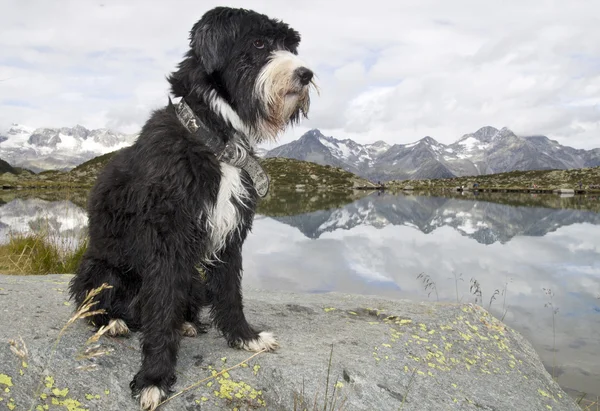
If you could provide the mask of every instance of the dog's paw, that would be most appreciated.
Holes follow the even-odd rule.
[[[130,383],[131,393],[133,398],[139,401],[141,411],[154,411],[163,401],[167,399],[168,395],[173,392],[170,387],[175,383],[177,379],[175,375],[162,379],[162,381],[156,385],[148,381],[150,381],[147,377],[143,377],[140,370],[134,377]],[[154,377],[152,380],[156,380]]]
[[[107,335],[114,337],[127,335],[130,331],[127,325],[124,320],[120,319],[112,319],[109,321]]]
[[[249,351],[255,352],[259,352],[264,350],[268,351],[272,351],[276,350],[280,346],[273,334],[269,332],[260,332],[257,338],[250,340],[242,342],[239,346],[239,348]]]
[[[188,337],[195,337],[198,335],[198,331],[195,325],[190,322],[184,322],[180,330],[182,335]]]
[[[144,411],[154,411],[163,400],[167,398],[167,393],[155,385],[143,388],[140,392],[139,397],[140,409]]]

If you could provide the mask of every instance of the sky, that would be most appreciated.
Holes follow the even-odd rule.
[[[600,148],[600,2],[594,0],[551,1],[547,0],[505,1],[455,0],[328,1],[320,0],[237,1],[139,0],[2,0],[0,19],[0,131],[16,122],[33,127],[61,127],[80,124],[90,129],[105,127],[128,133],[137,133],[152,111],[167,104],[168,88],[165,76],[175,69],[188,47],[188,31],[206,10],[218,5],[249,8],[286,22],[302,34],[299,54],[315,72],[321,93],[313,96],[309,119],[282,134],[278,144],[290,142],[315,127],[327,135],[367,143],[383,140],[389,143],[410,143],[428,135],[447,145],[483,126],[508,127],[518,135],[542,134],[575,148]]]

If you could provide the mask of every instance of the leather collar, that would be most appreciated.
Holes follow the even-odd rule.
[[[249,145],[246,136],[241,133],[236,131],[234,137],[226,144],[208,128],[192,110],[182,97],[179,102],[174,105],[175,111],[179,120],[192,134],[196,134],[215,156],[221,161],[244,170],[250,175],[254,186],[258,194],[261,198],[266,196],[268,192],[270,183],[268,176],[260,164],[257,157],[248,149]],[[169,106],[174,104],[169,97]],[[198,130],[204,131],[198,134]]]

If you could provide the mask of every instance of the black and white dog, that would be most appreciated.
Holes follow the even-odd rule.
[[[300,34],[286,24],[249,10],[218,7],[205,13],[190,31],[190,49],[176,70],[168,78],[173,96],[182,100],[153,112],[134,144],[114,156],[98,178],[88,200],[89,226],[89,245],[70,287],[71,294],[79,307],[89,291],[106,283],[113,287],[101,292],[93,309],[104,309],[105,313],[90,317],[91,325],[108,327],[111,335],[123,335],[131,331],[141,331],[142,365],[130,385],[143,410],[153,410],[165,399],[176,379],[175,368],[181,335],[194,336],[202,330],[198,315],[202,306],[209,306],[212,321],[224,335],[230,346],[252,351],[273,350],[279,346],[271,332],[258,332],[248,324],[243,311],[241,287],[242,263],[242,245],[251,227],[258,197],[265,194],[268,182],[254,155],[253,145],[268,140],[274,140],[281,131],[308,114],[310,88],[314,87],[313,74],[297,56]]]

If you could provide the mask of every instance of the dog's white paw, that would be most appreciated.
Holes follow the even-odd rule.
[[[264,350],[268,351],[272,351],[276,350],[279,346],[279,344],[276,340],[273,334],[269,332],[260,332],[258,338],[244,342],[240,346],[240,348],[248,351],[257,352]]]
[[[120,319],[112,319],[109,321],[107,334],[113,337],[127,335],[130,331],[127,325],[124,320]]]
[[[196,337],[198,333],[197,329],[196,328],[192,323],[188,322],[184,322],[180,330],[182,335],[188,337]]]
[[[146,411],[151,411],[155,410],[162,401],[162,399],[166,397],[166,393],[158,387],[154,386],[150,386],[142,389],[139,396],[141,410]]]

